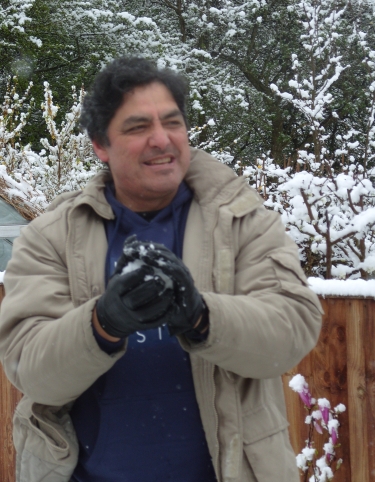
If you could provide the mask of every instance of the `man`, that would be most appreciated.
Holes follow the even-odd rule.
[[[108,65],[96,78],[91,93],[86,97],[81,121],[90,136],[96,154],[110,169],[97,174],[82,192],[61,195],[46,214],[31,223],[16,242],[5,278],[6,296],[1,310],[0,353],[9,380],[25,394],[14,416],[14,440],[17,452],[17,480],[31,482],[51,481],[162,482],[290,482],[299,480],[288,436],[280,375],[298,363],[317,341],[321,320],[319,301],[307,287],[295,246],[285,233],[278,214],[264,210],[262,199],[228,168],[204,152],[189,148],[185,115],[185,85],[179,76],[167,70],[159,70],[146,60],[121,58]]]

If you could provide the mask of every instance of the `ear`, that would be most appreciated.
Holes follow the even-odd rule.
[[[109,157],[108,153],[107,148],[98,143],[98,141],[94,140],[92,140],[92,143],[94,151],[97,156],[102,162],[107,163],[109,162]]]

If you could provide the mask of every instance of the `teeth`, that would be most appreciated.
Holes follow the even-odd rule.
[[[169,158],[164,158],[156,160],[150,161],[146,164],[154,165],[155,164],[160,164],[169,163],[171,160],[171,158],[167,157]]]

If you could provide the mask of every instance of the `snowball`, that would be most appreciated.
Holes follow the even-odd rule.
[[[154,250],[155,246],[151,243],[149,247],[143,245],[139,245],[136,250],[133,246],[129,246],[125,244],[123,250],[126,255],[132,255],[136,252],[139,258],[129,262],[126,266],[124,266],[121,272],[121,275],[127,274],[140,268],[147,264],[143,261],[142,257],[146,256],[149,250]],[[163,281],[165,286],[163,290],[160,294],[164,293],[166,289],[173,289],[173,280],[166,274],[160,268],[152,266],[153,272],[152,276],[149,274],[145,276],[144,281],[148,281],[157,277],[158,277]],[[165,261],[159,258],[156,261],[159,266],[162,266],[166,264]]]

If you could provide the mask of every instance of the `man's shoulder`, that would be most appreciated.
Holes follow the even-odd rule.
[[[61,194],[54,199],[47,208],[46,212],[34,219],[30,225],[31,226],[39,231],[43,231],[49,228],[59,222],[66,220],[70,211],[72,208],[77,198],[81,195],[81,191],[74,191]]]
[[[52,201],[48,207],[46,212],[50,212],[55,210],[62,205],[62,209],[65,209],[73,203],[78,197],[82,195],[82,190],[79,191],[76,191],[66,192],[59,195]]]
[[[67,200],[65,195],[59,202],[56,198],[49,206],[46,212],[36,218],[26,227],[22,231],[23,237],[29,238],[37,235],[47,239],[52,239],[57,238],[62,240],[65,236],[67,232],[68,216],[70,210],[75,196],[71,196]]]
[[[59,222],[66,225],[70,212],[80,205],[90,206],[90,209],[104,213],[104,215],[110,216],[112,211],[105,199],[104,190],[105,182],[108,175],[101,172],[92,178],[83,190],[67,192],[58,195],[49,205],[46,212],[32,221],[33,226],[40,231],[49,228]]]
[[[224,164],[206,152],[199,149],[191,148],[191,162],[190,167],[186,175],[185,180],[194,193],[196,197],[201,204],[213,203],[219,205],[227,205],[235,216],[240,216],[263,204],[263,200],[256,190],[250,187],[244,176],[239,176],[228,166]]]
[[[81,190],[66,192],[59,195],[52,201],[47,210],[47,212],[55,210],[58,208],[63,209],[69,209],[69,207],[80,203],[81,202],[87,202],[95,205],[95,201],[103,202],[105,183],[111,178],[109,170],[100,170],[95,176],[91,178],[87,185]]]

